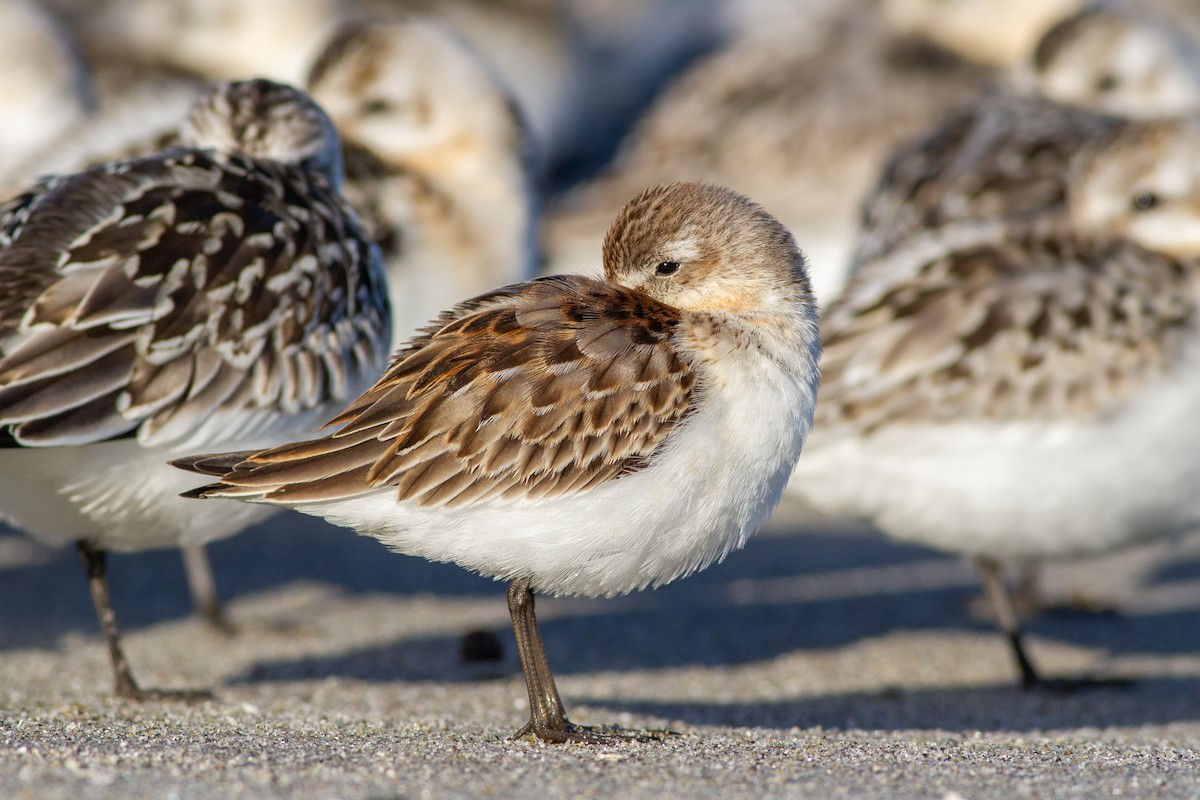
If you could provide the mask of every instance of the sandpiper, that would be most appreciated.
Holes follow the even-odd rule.
[[[1121,6],[1098,6],[1068,16],[1046,31],[1022,66],[1015,70],[1011,86],[954,111],[923,135],[895,149],[864,203],[861,229],[852,263],[874,260],[909,235],[953,221],[1019,213],[1062,212],[1067,189],[1068,161],[1087,141],[1114,131],[1128,119],[1161,117],[1200,111],[1200,46],[1147,12]],[[977,0],[981,6],[998,6],[991,0]]]
[[[1130,7],[1101,5],[1086,9],[1059,22],[1047,31],[1016,78],[1037,93],[1061,102],[1127,117],[1144,118],[1191,113],[1200,110],[1200,43],[1158,16]]]
[[[534,594],[608,596],[664,584],[703,568],[743,545],[777,503],[809,429],[818,381],[816,316],[803,257],[789,232],[763,209],[728,189],[708,184],[676,183],[647,190],[628,203],[609,230],[603,246],[604,280],[564,274],[507,287],[458,304],[406,345],[377,384],[330,422],[335,429],[323,437],[267,450],[183,459],[178,466],[219,476],[220,482],[190,493],[199,498],[227,497],[291,507],[375,537],[398,552],[446,561],[509,583],[508,603],[529,695],[531,719],[521,732],[549,741],[602,740],[605,732],[580,728],[568,722],[545,657],[534,613]]]
[[[534,151],[521,114],[509,91],[474,52],[445,27],[431,20],[412,18],[401,21],[366,20],[346,23],[331,36],[309,72],[307,90],[332,118],[343,141],[347,177],[343,193],[362,216],[381,247],[387,268],[396,347],[447,306],[466,296],[532,277],[535,251]]]
[[[954,222],[1020,214],[1064,212],[1070,159],[1086,143],[1120,128],[1124,121],[1116,117],[1073,108],[1036,95],[998,93],[955,111],[924,135],[896,149],[863,204],[862,219],[851,268],[880,259],[900,243],[918,233]]]
[[[258,441],[265,446],[299,436],[369,386],[385,365],[391,337],[382,261],[376,248],[340,194],[341,147],[330,120],[305,94],[281,84],[258,80],[222,85],[194,107],[181,130],[182,145],[142,158],[113,162],[72,175],[47,178],[0,208],[0,516],[49,544],[78,544],[111,656],[117,695],[134,698],[158,695],[139,688],[122,652],[106,579],[106,553],[200,543],[229,535],[264,516],[261,508],[207,510],[176,496],[195,484],[165,464],[167,459],[203,447]]]
[[[1017,620],[998,576],[997,564],[1074,557],[1195,528],[1200,522],[1200,432],[1191,420],[1200,391],[1196,358],[1200,357],[1200,121],[1184,118],[1129,123],[1083,146],[1071,161],[1064,212],[961,220],[914,234],[856,270],[843,294],[822,317],[824,381],[815,429],[790,489],[816,508],[839,515],[865,517],[892,536],[971,556],[980,563],[999,623],[1009,637],[1026,687],[1040,680],[1024,650]]]

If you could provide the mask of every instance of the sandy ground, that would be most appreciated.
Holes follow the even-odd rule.
[[[595,797],[652,798],[873,797],[902,798],[1200,797],[1200,537],[1047,571],[1048,595],[1109,610],[1048,612],[1032,622],[1030,647],[1048,673],[1127,679],[1128,683],[1058,695],[1018,691],[1006,648],[972,604],[978,591],[970,568],[952,557],[887,542],[862,529],[834,527],[785,506],[766,531],[722,565],[664,589],[612,600],[541,600],[539,607],[548,653],[575,721],[678,730],[667,742],[557,747],[507,738],[526,718],[523,692],[500,586],[450,567],[392,555],[374,542],[296,515],[280,515],[263,527],[211,548],[218,579],[239,632],[226,637],[191,619],[180,560],[174,551],[113,558],[114,597],[135,671],[145,686],[212,687],[216,699],[194,705],[121,703],[108,697],[109,671],[76,554],[45,550],[18,536],[0,532],[0,798],[286,798]],[[495,630],[506,648],[499,663],[462,663],[458,652],[465,632]]]

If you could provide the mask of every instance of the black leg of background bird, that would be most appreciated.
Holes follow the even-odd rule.
[[[174,700],[186,702],[195,702],[212,698],[212,693],[204,690],[146,690],[139,687],[133,676],[127,659],[120,644],[120,635],[109,591],[107,576],[107,551],[95,549],[83,541],[78,541],[77,547],[81,555],[101,628],[106,640],[114,676],[114,693],[119,697],[135,701],[156,700]]]
[[[181,547],[181,549],[187,580],[195,611],[198,617],[213,628],[227,635],[233,634],[235,629],[226,616],[219,598],[211,565],[206,549],[201,545]]]
[[[1022,687],[1027,690],[1036,689],[1044,683],[1025,651],[1019,619],[1005,583],[1001,567],[996,562],[980,559],[977,564],[983,586],[995,617],[996,624],[1007,637],[1013,654],[1021,674]]]
[[[635,732],[575,725],[568,720],[548,663],[536,618],[534,596],[527,579],[518,579],[510,583],[508,591],[508,604],[518,651],[526,681],[530,705],[530,720],[513,738],[520,738],[530,734],[545,741],[558,743],[571,742],[602,743],[617,740],[661,740],[672,731]]]
[[[107,646],[114,677],[114,693],[119,697],[135,700],[144,699],[144,694],[136,682],[120,644],[120,635],[108,587],[107,572],[107,553],[103,550],[96,550],[83,541],[78,541],[77,546],[82,558],[92,597]]]
[[[998,626],[1008,639],[1021,676],[1022,689],[1045,691],[1062,694],[1070,694],[1081,690],[1127,688],[1134,683],[1126,679],[1082,677],[1059,679],[1046,679],[1041,676],[1026,653],[1022,640],[1022,633],[1018,615],[1004,580],[1001,567],[995,562],[979,558],[977,564],[983,585],[991,605]]]

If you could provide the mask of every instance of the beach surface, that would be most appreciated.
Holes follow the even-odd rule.
[[[180,556],[173,550],[111,558],[113,597],[133,668],[144,687],[211,688],[214,698],[194,704],[124,702],[110,698],[110,670],[76,553],[48,550],[8,531],[0,532],[0,797],[9,798],[507,798],[979,798],[1200,797],[1200,536],[1043,570],[1044,595],[1059,606],[1030,620],[1029,648],[1044,672],[1058,677],[1102,679],[1098,685],[1037,694],[1020,691],[1008,650],[987,619],[971,567],[956,557],[889,542],[865,528],[823,521],[785,504],[765,530],[725,563],[659,590],[608,600],[541,598],[538,607],[549,659],[574,721],[674,731],[664,741],[564,747],[508,738],[525,722],[527,703],[508,623],[503,586],[452,567],[391,554],[377,543],[291,512],[209,550],[236,634],[220,634],[191,617]]]

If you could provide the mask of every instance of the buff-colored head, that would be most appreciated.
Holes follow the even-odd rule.
[[[798,299],[811,303],[811,291],[805,261],[790,232],[757,204],[731,190],[711,184],[678,182],[646,190],[625,205],[608,231],[603,250],[605,276],[610,281],[639,290],[663,302],[684,310],[756,314]]]
[[[1126,237],[1149,249],[1179,257],[1200,256],[1200,118],[1178,118],[1128,124],[1116,137],[1093,145],[1078,156],[1073,168],[1069,192],[1069,204],[1072,220],[1087,231]]]
[[[340,141],[334,125],[322,109],[304,92],[286,85],[262,79],[222,84],[193,105],[181,128],[181,141],[188,146],[231,152],[301,166],[323,174],[333,186],[340,186],[343,174]]]
[[[83,120],[91,112],[93,100],[88,70],[65,29],[38,4],[29,0],[4,0],[0,5],[0,172],[21,168],[30,156],[43,149]]]
[[[307,85],[314,98],[330,113],[344,138],[366,148],[387,163],[402,164],[449,161],[465,154],[503,152],[522,154],[527,150],[527,132],[511,96],[477,54],[441,24],[416,18],[396,21],[363,20],[344,24],[328,41],[310,71]]]
[[[1082,7],[1085,0],[883,0],[883,11],[890,24],[900,32],[916,35],[935,43],[973,62],[1004,68],[1010,68],[1026,60],[1046,30],[1061,19]]]
[[[1064,20],[1050,30],[1038,45],[1030,64],[1033,89],[1059,102],[1129,117],[1142,118],[1187,113],[1200,109],[1200,47],[1145,13],[1117,7],[1091,9]]]

